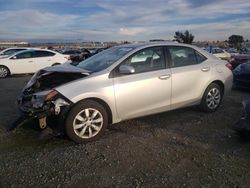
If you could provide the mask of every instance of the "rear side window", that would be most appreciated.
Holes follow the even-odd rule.
[[[198,64],[204,62],[207,58],[203,55],[200,53],[196,51],[195,52],[195,53],[197,61]]]
[[[55,54],[55,53],[47,51],[42,51],[38,50],[40,51],[35,51],[34,53],[34,57],[45,57],[54,56]]]
[[[172,62],[172,67],[179,67],[193,65],[198,64],[206,60],[206,57],[205,57],[201,54],[195,50],[191,48],[187,47],[177,46],[170,46],[168,47]]]
[[[16,55],[16,59],[21,59],[32,58],[33,56],[33,52],[24,52],[22,53],[22,52]]]

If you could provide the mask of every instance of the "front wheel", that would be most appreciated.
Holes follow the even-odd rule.
[[[200,107],[202,111],[207,112],[212,112],[216,111],[219,107],[221,103],[222,99],[222,88],[218,85],[214,83],[213,83],[208,86],[203,95],[202,100],[200,104]]]
[[[5,77],[9,76],[10,72],[8,68],[4,66],[0,66],[0,78],[7,78]]]
[[[66,119],[65,124],[65,130],[68,137],[72,140],[77,143],[84,143],[92,141],[98,139],[104,132],[108,124],[108,117],[107,113],[105,109],[102,105],[95,101],[91,100],[86,100],[81,102],[80,102],[73,107],[69,113]]]

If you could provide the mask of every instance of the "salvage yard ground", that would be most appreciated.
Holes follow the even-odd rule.
[[[65,138],[41,137],[38,131],[32,127],[34,123],[30,123],[18,129],[12,133],[8,133],[4,130],[18,117],[18,111],[15,102],[17,96],[31,76],[20,76],[0,80],[0,187],[66,187],[70,186],[93,187],[180,187],[246,187],[250,185],[250,141],[245,141],[238,138],[231,129],[232,125],[240,118],[243,112],[241,101],[250,97],[249,93],[245,91],[233,90],[231,94],[225,98],[221,108],[217,112],[210,114],[202,113],[195,107],[173,111],[127,121],[111,126],[100,140],[84,145],[77,145]]]

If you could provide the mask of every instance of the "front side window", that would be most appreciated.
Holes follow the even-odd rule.
[[[127,65],[131,66],[135,69],[135,73],[138,73],[151,71],[163,69],[166,67],[164,56],[164,53],[162,47],[154,47],[150,48],[144,49],[138,52],[137,52],[123,62],[121,65]]]
[[[168,47],[172,62],[172,67],[180,67],[184,66],[193,65],[200,63],[206,60],[206,57],[205,57],[198,52],[193,49],[188,47],[176,46],[170,46]]]
[[[16,59],[21,59],[32,58],[33,56],[33,52],[22,52],[24,53],[20,53],[16,55]]]

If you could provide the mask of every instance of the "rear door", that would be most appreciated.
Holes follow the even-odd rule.
[[[35,50],[34,52],[35,62],[35,66],[37,70],[39,70],[48,66],[50,66],[54,64],[54,60],[53,56],[55,56],[55,53],[49,51],[41,50]]]
[[[172,85],[172,103],[171,107],[172,109],[181,107],[197,103],[202,95],[204,91],[204,86],[208,83],[211,78],[211,69],[210,64],[207,60],[207,58],[194,49],[189,47],[181,46],[168,46],[168,53],[170,57],[171,61]]]
[[[115,74],[113,79],[116,102],[117,111],[121,119],[127,119],[141,116],[155,113],[168,110],[170,107],[171,83],[171,76],[170,69],[166,68],[165,54],[163,48],[164,47],[154,47],[141,50],[137,52],[120,64],[115,70],[117,73],[121,65],[126,65],[134,67],[135,71],[133,74],[119,75],[119,73]]]

